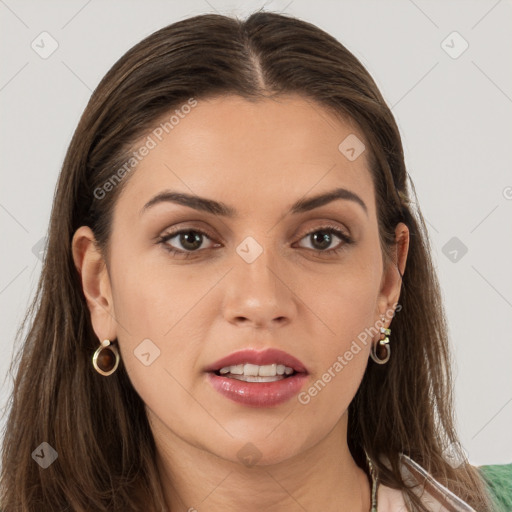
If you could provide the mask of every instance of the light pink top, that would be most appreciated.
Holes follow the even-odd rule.
[[[400,468],[402,477],[407,484],[416,486],[413,490],[419,497],[428,510],[432,512],[476,512],[472,507],[459,498],[439,482],[422,467],[404,454],[400,454],[401,464]],[[408,512],[402,492],[402,491],[390,488],[382,484],[378,484],[377,491],[377,512]]]

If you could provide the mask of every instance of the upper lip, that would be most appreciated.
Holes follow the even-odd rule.
[[[299,373],[308,373],[303,363],[293,356],[281,350],[273,348],[263,350],[246,349],[235,352],[219,360],[208,366],[205,370],[208,372],[217,371],[225,367],[248,363],[262,366],[272,364],[281,364],[291,368]]]

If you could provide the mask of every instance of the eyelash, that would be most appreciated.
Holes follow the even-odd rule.
[[[322,254],[335,255],[346,248],[345,246],[354,243],[353,239],[347,235],[338,228],[330,225],[325,225],[310,231],[301,237],[299,241],[315,233],[322,231],[335,235],[345,242],[336,248],[325,250],[307,249],[317,254]],[[162,244],[165,250],[172,254],[174,257],[179,255],[186,259],[202,250],[188,251],[180,250],[170,246],[167,242],[174,237],[183,233],[197,233],[212,239],[213,237],[208,233],[200,229],[187,228],[163,235],[158,238],[157,243]]]

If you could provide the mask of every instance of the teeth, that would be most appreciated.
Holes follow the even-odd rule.
[[[242,364],[238,365],[229,367],[229,372],[233,374],[239,375],[243,375],[244,373],[244,365]]]
[[[277,375],[277,364],[272,364],[270,365],[260,366],[258,370],[258,375],[268,377]]]
[[[286,377],[277,375],[275,376],[269,376],[265,377],[261,376],[255,376],[237,375],[229,376],[229,378],[231,378],[247,382],[274,382],[280,380],[282,380]]]
[[[258,365],[250,364],[245,364],[243,370],[243,375],[248,376],[258,376],[259,370],[260,367]]]
[[[220,369],[220,374],[225,375],[229,374],[234,375],[248,377],[273,377],[293,374],[294,372],[293,368],[280,364],[261,365],[261,366],[247,363],[237,365],[224,367]],[[249,382],[258,382],[258,380],[246,380]],[[244,378],[239,380],[245,380]]]

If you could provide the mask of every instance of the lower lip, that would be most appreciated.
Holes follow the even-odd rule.
[[[303,373],[298,373],[284,379],[272,382],[258,383],[246,382],[231,378],[219,376],[212,372],[208,372],[208,379],[214,389],[227,398],[238,403],[248,406],[259,407],[268,407],[282,404],[298,394],[307,379],[307,374]]]

